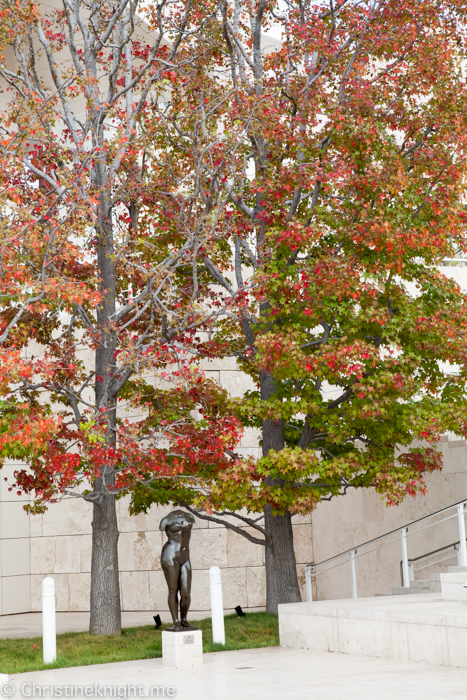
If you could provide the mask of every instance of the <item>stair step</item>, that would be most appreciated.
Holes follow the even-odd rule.
[[[392,587],[392,595],[411,595],[424,593],[428,593],[432,592],[429,586],[419,587],[404,587]]]
[[[410,583],[410,587],[415,589],[424,588],[429,588],[430,582],[429,580],[411,580]]]
[[[429,580],[430,582],[434,581],[438,581],[442,580],[440,578],[441,574],[439,573],[433,573],[429,574]]]

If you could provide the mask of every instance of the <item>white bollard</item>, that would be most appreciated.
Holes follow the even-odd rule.
[[[221,574],[220,568],[217,566],[210,567],[210,587],[211,603],[212,625],[213,642],[216,643],[225,644],[224,612],[223,605]]]
[[[57,656],[56,649],[56,617],[55,594],[55,587],[53,578],[47,576],[42,583],[42,613],[43,635],[43,660],[46,665],[55,662]]]

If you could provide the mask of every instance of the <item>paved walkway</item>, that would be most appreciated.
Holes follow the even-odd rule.
[[[204,664],[200,667],[175,669],[164,667],[161,659],[137,661],[19,674],[10,677],[11,685],[2,686],[0,693],[5,697],[115,697],[124,699],[130,697],[173,697],[178,700],[449,700],[467,699],[467,669],[450,668],[417,663],[329,653],[314,654],[308,651],[277,647],[204,655]]]

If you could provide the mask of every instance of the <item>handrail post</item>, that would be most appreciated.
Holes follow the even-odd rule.
[[[351,550],[349,554],[350,558],[351,583],[352,598],[358,598],[357,591],[356,571],[355,562],[355,555],[357,552],[356,548],[355,550]]]
[[[459,549],[459,562],[460,566],[467,566],[467,556],[466,533],[465,526],[464,511],[465,503],[457,505],[458,516],[459,538],[460,542]]]
[[[406,538],[408,529],[403,527],[400,531],[401,539],[402,566],[403,580],[403,587],[410,587],[410,577],[408,559],[407,546],[407,542]]]
[[[305,568],[306,590],[306,601],[308,602],[312,602],[313,600],[312,587],[312,579],[311,566],[306,566]]]

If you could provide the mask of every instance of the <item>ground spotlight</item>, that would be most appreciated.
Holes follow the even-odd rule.
[[[160,615],[155,615],[153,617],[155,624],[155,628],[156,630],[160,628],[162,624],[161,620]]]
[[[246,616],[246,614],[242,609],[240,605],[235,607],[235,612],[236,612],[238,617],[242,617]]]

